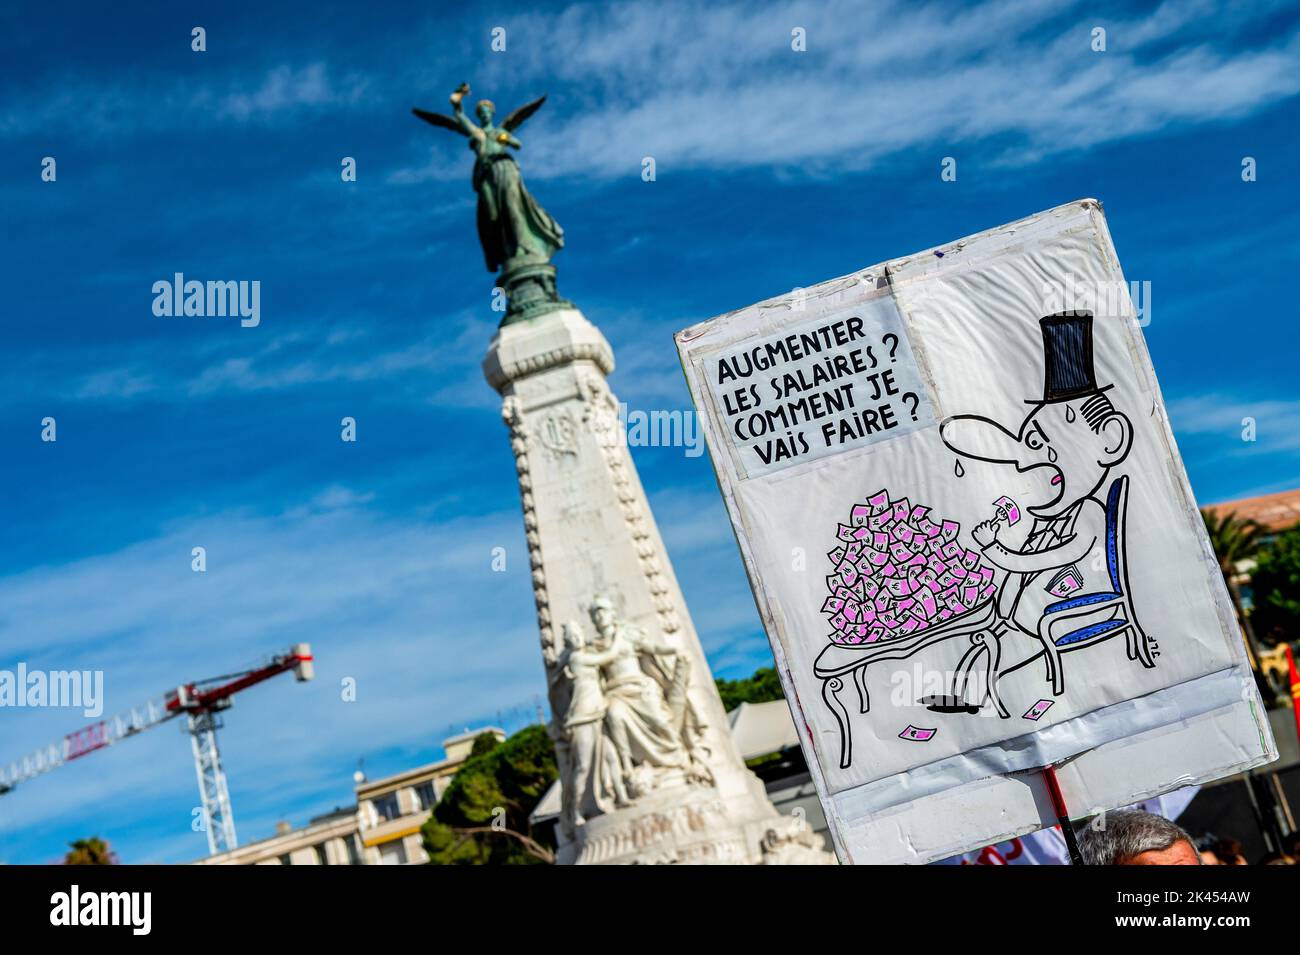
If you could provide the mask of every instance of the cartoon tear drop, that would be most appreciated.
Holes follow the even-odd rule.
[[[1065,415],[1067,422],[1072,422],[1076,419],[1076,414],[1072,406],[1067,405],[1065,409]]]
[[[964,476],[965,472],[960,460],[961,459],[957,459],[955,464],[954,473],[956,477],[960,478]]]
[[[1057,454],[1054,448],[1049,446],[1047,450],[1047,455],[1049,462],[1056,462],[1057,458]]]

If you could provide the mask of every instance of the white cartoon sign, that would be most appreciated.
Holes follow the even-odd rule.
[[[1247,667],[1240,635],[1189,488],[1132,306],[1097,307],[1122,278],[1099,205],[1088,200],[800,292],[798,303],[765,302],[678,333],[678,347],[761,612],[841,857],[849,861],[930,861],[1054,823],[1021,775],[1056,763],[1076,814],[1117,806],[1275,759],[1273,743]],[[940,818],[956,797],[966,811],[961,826]],[[1116,773],[1120,751],[1137,764]]]

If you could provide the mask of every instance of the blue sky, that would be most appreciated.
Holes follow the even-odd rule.
[[[230,671],[301,639],[315,645],[319,678],[302,686],[285,677],[239,697],[221,737],[242,842],[347,802],[358,759],[372,776],[435,758],[448,731],[492,721],[519,726],[545,692],[512,461],[496,400],[478,366],[497,319],[475,235],[465,142],[413,119],[411,106],[445,110],[447,93],[464,79],[504,110],[548,91],[547,105],[519,131],[529,188],[566,228],[559,287],[601,326],[618,354],[612,387],[634,410],[690,406],[670,335],[694,321],[1088,195],[1102,199],[1127,278],[1153,283],[1148,341],[1197,497],[1212,502],[1300,486],[1293,319],[1300,17],[1284,3],[1124,5],[1035,0],[958,3],[724,3],[314,5],[311,14],[279,4],[25,5],[0,14],[6,80],[0,88],[0,203],[6,222],[0,394],[0,668],[103,669],[108,713],[142,702],[183,681]],[[189,824],[197,796],[188,743],[173,724],[82,760],[0,797],[0,861],[51,862],[70,839],[98,832],[129,862],[192,860],[207,850]],[[647,447],[634,454],[715,672],[737,677],[771,661],[707,458]],[[262,324],[153,316],[151,285],[179,271],[192,278],[260,280]],[[0,709],[0,761],[18,756],[84,723],[78,711]],[[342,416],[358,420],[357,443],[339,441]],[[207,548],[208,572],[190,571],[191,547]],[[57,418],[58,442],[40,442],[40,420]],[[939,179],[942,157],[958,158],[957,182]],[[193,26],[207,28],[207,53],[190,51]],[[358,181],[340,181],[343,156],[356,157]],[[1240,440],[1242,417],[1257,418],[1258,441]],[[1242,157],[1257,159],[1258,182],[1241,181]],[[492,548],[507,548],[507,572],[491,572]],[[790,50],[791,28],[807,30],[807,52]],[[40,181],[44,156],[57,159],[57,182]],[[489,49],[494,26],[506,27],[506,52]],[[1092,27],[1107,29],[1106,52],[1090,49]],[[641,181],[642,157],[656,158],[657,181]],[[340,699],[343,678],[357,680],[356,702]]]

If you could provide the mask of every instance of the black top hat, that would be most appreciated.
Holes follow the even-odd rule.
[[[1095,376],[1092,337],[1093,315],[1085,311],[1073,311],[1054,314],[1040,319],[1044,345],[1044,391],[1042,400],[1026,402],[1032,404],[1041,404],[1065,401],[1109,390],[1112,386],[1098,387]]]

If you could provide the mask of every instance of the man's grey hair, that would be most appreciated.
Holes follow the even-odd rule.
[[[1144,852],[1166,850],[1180,840],[1184,840],[1195,849],[1195,844],[1187,832],[1173,822],[1158,815],[1139,810],[1120,810],[1102,814],[1086,826],[1081,834],[1079,846],[1085,865],[1112,865],[1123,864]]]

